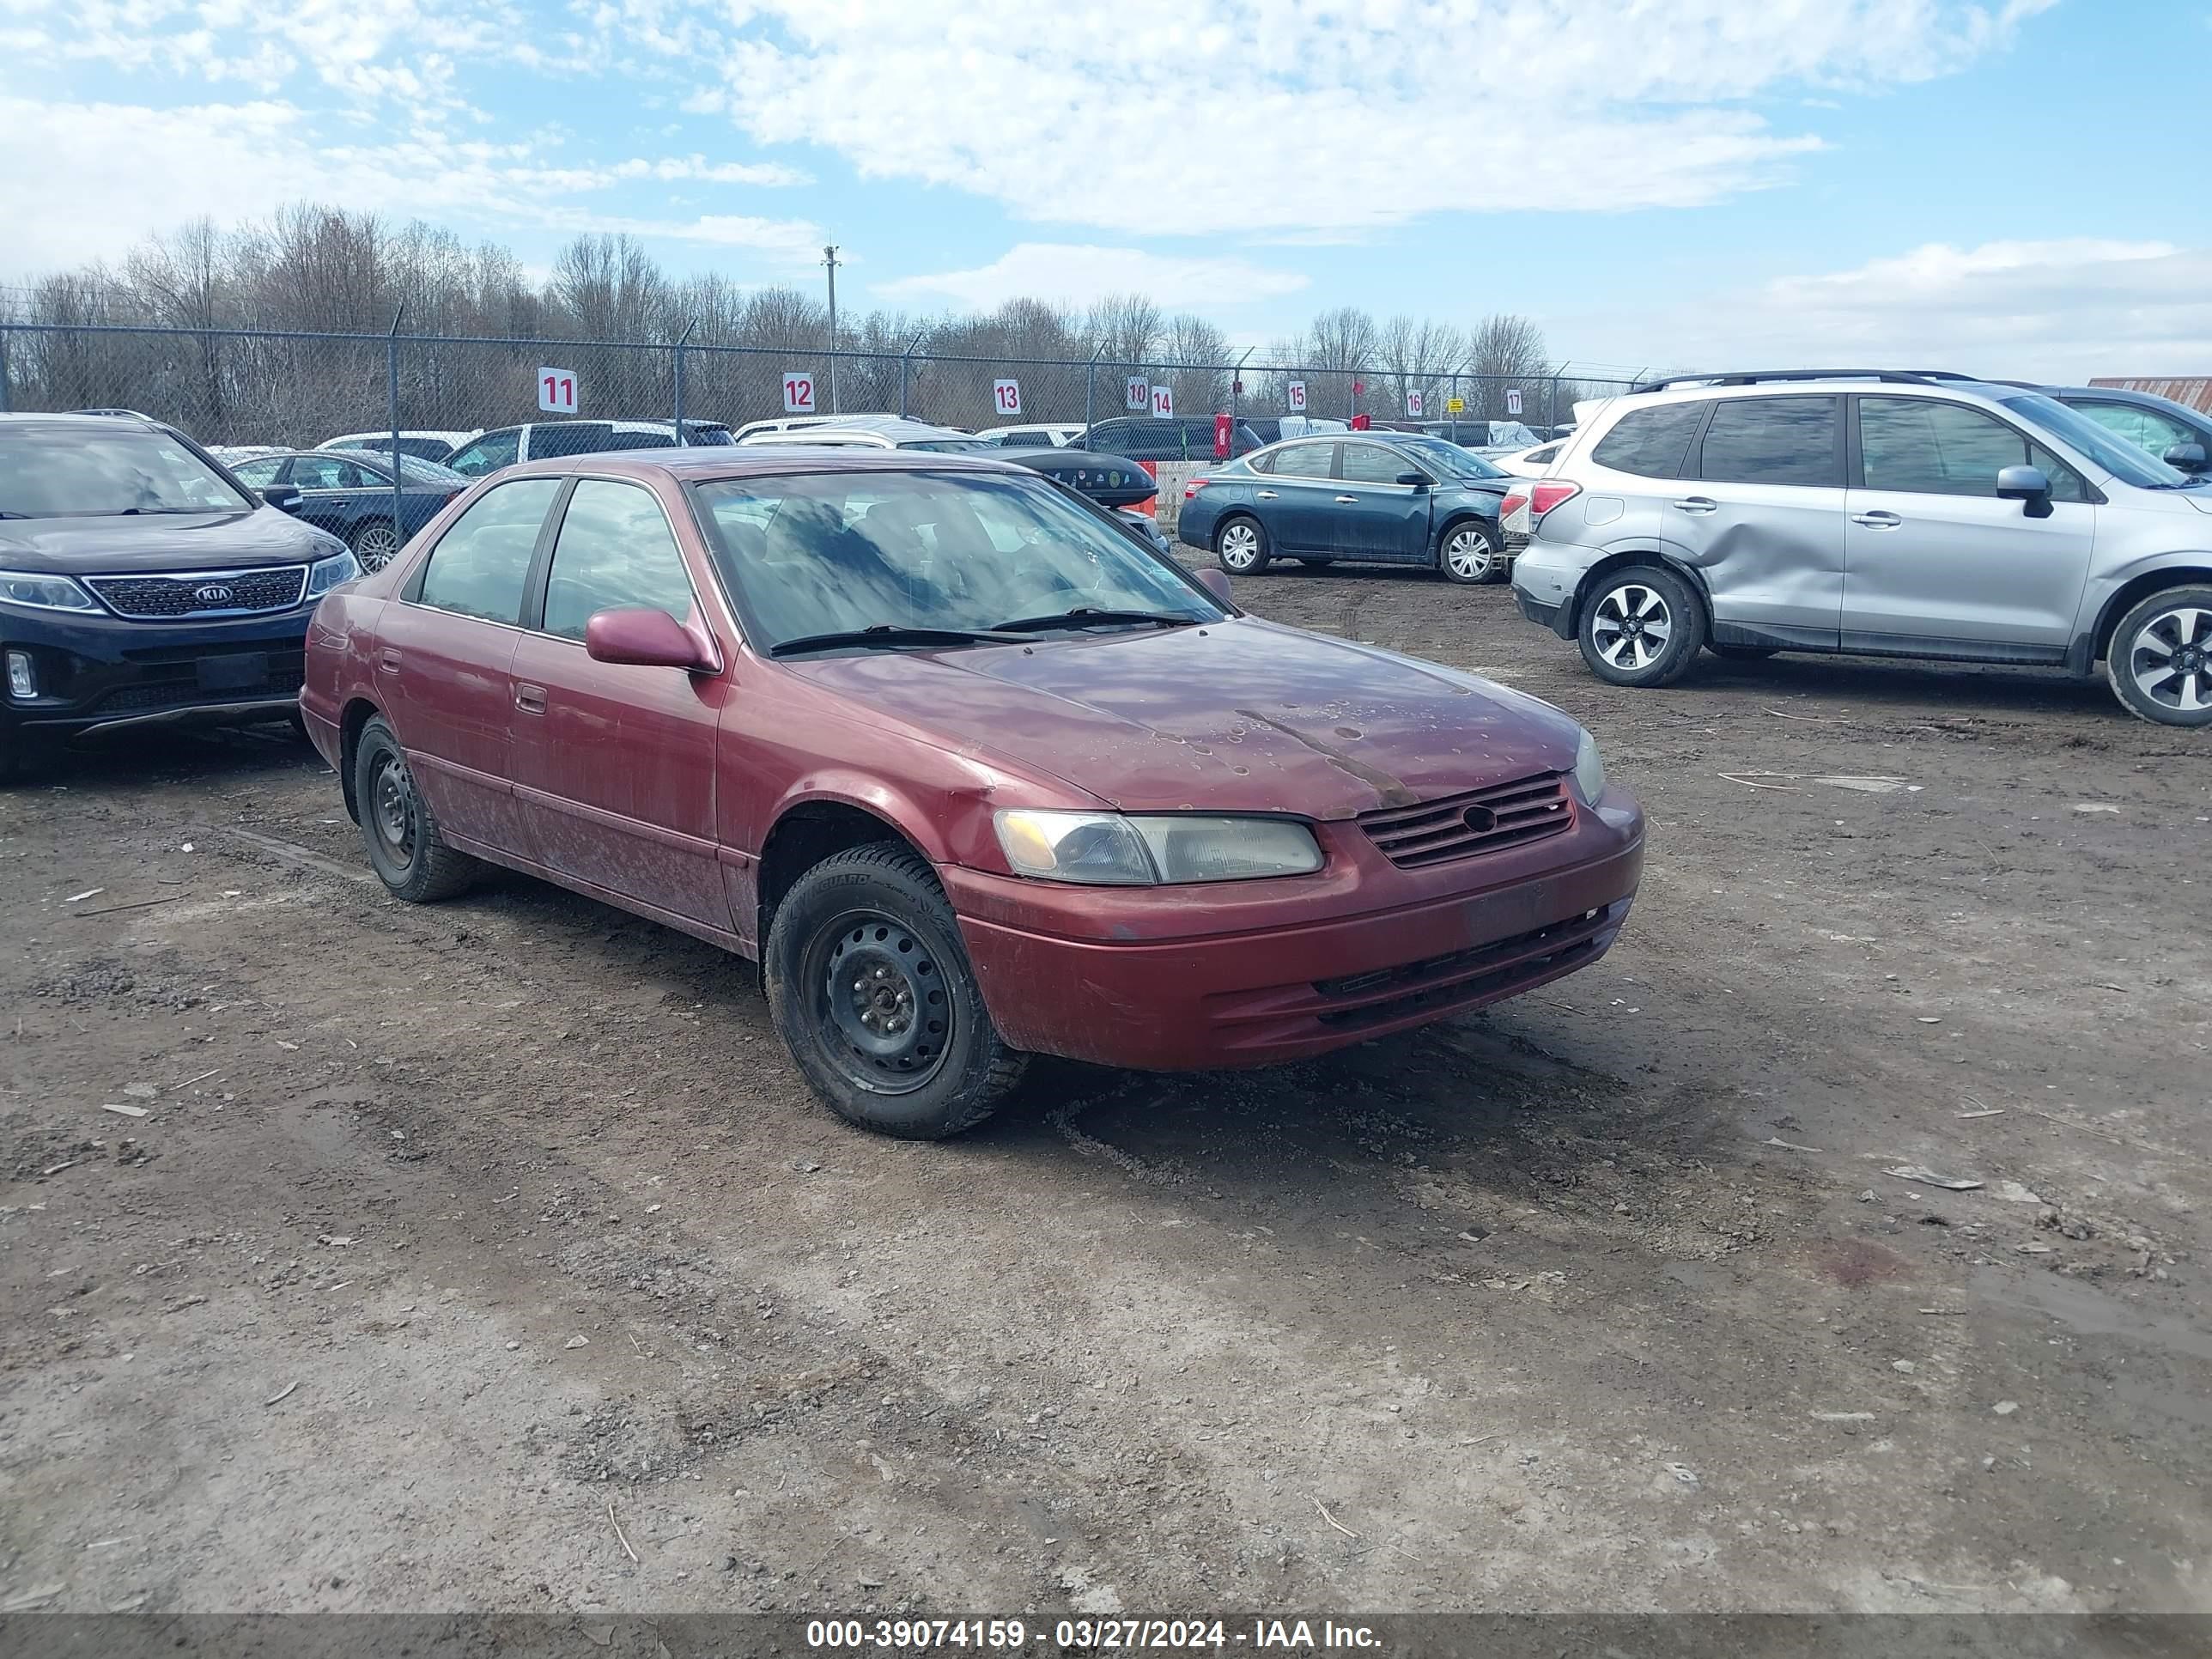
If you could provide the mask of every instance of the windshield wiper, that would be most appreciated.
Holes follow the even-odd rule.
[[[1162,628],[1194,625],[1201,619],[1187,616],[1131,610],[1106,609],[1080,606],[1062,612],[1013,619],[992,625],[994,633],[1040,631],[1059,628],[1079,628],[1096,624],[1150,624]]]
[[[781,641],[770,648],[770,655],[780,657],[810,650],[842,647],[890,647],[913,645],[950,645],[1007,642],[992,634],[973,630],[877,623],[864,629],[826,633]]]

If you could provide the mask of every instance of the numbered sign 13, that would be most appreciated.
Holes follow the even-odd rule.
[[[1020,391],[1018,380],[1011,379],[998,379],[994,383],[994,406],[997,413],[1003,415],[1019,415],[1021,411]]]

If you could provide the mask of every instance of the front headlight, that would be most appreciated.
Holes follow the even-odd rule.
[[[1598,748],[1590,734],[1585,730],[1580,733],[1573,770],[1578,787],[1584,801],[1595,806],[1601,799],[1606,786],[1605,769]]]
[[[1304,824],[1285,818],[1253,817],[1150,816],[1013,809],[996,812],[994,824],[1001,847],[1017,874],[1072,883],[1138,885],[1231,880],[1310,873],[1321,868],[1321,851],[1311,832]]]
[[[312,599],[325,593],[342,583],[354,580],[362,573],[354,555],[349,550],[319,561],[311,567],[305,597]]]
[[[0,571],[0,602],[27,607],[74,612],[100,613],[103,608],[76,580],[65,575]]]

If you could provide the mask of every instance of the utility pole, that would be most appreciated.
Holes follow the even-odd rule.
[[[836,356],[837,340],[836,272],[839,264],[837,246],[831,245],[824,247],[823,262],[827,270],[830,355],[828,360],[828,376],[832,414],[840,413]]]

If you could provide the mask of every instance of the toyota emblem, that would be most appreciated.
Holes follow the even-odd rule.
[[[1469,830],[1478,835],[1488,833],[1497,826],[1497,815],[1493,810],[1485,805],[1476,805],[1468,808],[1462,815],[1463,823]]]
[[[234,590],[228,585],[211,583],[195,587],[192,597],[204,605],[219,605],[231,604],[235,599]]]

